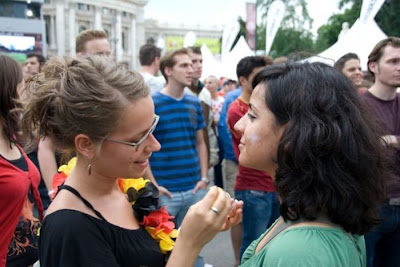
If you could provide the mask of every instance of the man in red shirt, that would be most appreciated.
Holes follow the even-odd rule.
[[[242,234],[240,250],[240,259],[249,244],[259,237],[279,216],[279,203],[276,191],[271,178],[268,173],[244,167],[239,164],[238,169],[235,186],[235,197],[239,200],[244,200],[242,224],[236,227],[232,233],[239,232],[238,227],[242,227]],[[242,59],[238,64],[236,70],[239,82],[242,88],[242,94],[229,106],[227,120],[229,129],[231,133],[234,151],[238,160],[240,152],[238,146],[240,144],[241,134],[234,130],[234,125],[249,111],[249,101],[253,90],[252,85],[253,77],[266,66],[272,64],[272,60],[268,58],[260,56],[250,56]],[[232,236],[232,240],[235,240],[235,236]]]

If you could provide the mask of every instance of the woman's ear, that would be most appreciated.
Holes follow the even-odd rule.
[[[89,159],[93,159],[95,157],[96,151],[96,146],[91,139],[91,138],[84,134],[77,134],[74,139],[75,143],[76,151],[77,153],[81,154]]]

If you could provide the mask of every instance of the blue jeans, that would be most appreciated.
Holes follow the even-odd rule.
[[[378,225],[372,229],[369,233],[365,235],[365,239],[367,254],[367,266],[371,267],[375,266],[396,267],[400,266],[400,247],[399,249],[400,241],[400,206],[393,206],[386,204],[381,207],[380,216],[383,221]]]
[[[192,190],[177,192],[172,192],[173,196],[172,198],[167,197],[169,196],[164,195],[160,197],[160,201],[162,206],[166,206],[168,211],[171,216],[175,216],[176,230],[180,227],[185,215],[190,207],[195,204],[199,201],[204,197],[206,193],[206,189],[200,189],[194,195]],[[195,263],[194,267],[203,267],[204,263],[203,256],[199,255]]]
[[[196,194],[192,194],[192,190],[176,192],[172,192],[173,196],[172,198],[167,197],[169,196],[164,195],[160,197],[160,201],[162,206],[166,206],[168,211],[170,215],[175,217],[176,228],[180,227],[184,217],[191,206],[196,203],[204,197],[206,193],[206,189],[201,189],[196,192]]]
[[[243,213],[242,224],[243,228],[241,245],[240,252],[240,259],[244,252],[251,243],[253,241],[260,237],[266,230],[279,216],[279,202],[277,192],[267,192],[252,190],[235,190],[235,197],[239,200],[243,200],[244,204],[243,209]]]

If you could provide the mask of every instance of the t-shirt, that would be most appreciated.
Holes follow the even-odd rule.
[[[159,122],[153,134],[160,143],[162,147],[160,151],[154,152],[150,158],[150,164],[152,172],[158,184],[166,188],[172,192],[187,191],[193,189],[198,181],[201,180],[200,165],[196,143],[196,132],[205,127],[201,106],[199,101],[196,97],[186,94],[179,100],[159,92],[152,95],[155,106],[155,113],[160,116]]]
[[[46,216],[40,231],[39,248],[40,256],[40,263],[42,267],[53,266],[74,266],[120,267],[165,266],[164,257],[154,239],[141,227],[136,230],[125,229],[89,215],[78,211],[65,209],[57,211]]]
[[[160,79],[149,73],[145,72],[140,72],[140,73],[144,79],[145,82],[149,87],[151,91],[151,94],[161,91],[164,87],[164,83],[162,83]]]
[[[225,100],[223,97],[219,96],[218,95],[218,99],[214,100],[213,98],[211,101],[211,107],[213,115],[214,121],[218,122],[220,118],[220,114],[223,106],[223,104]]]
[[[276,236],[268,243],[255,255],[256,248],[259,243],[276,223],[276,221],[260,238],[252,242],[243,255],[240,267],[259,267],[263,266],[286,267],[290,267],[294,266],[299,267],[350,267],[362,267],[366,266],[366,253],[364,237],[356,235],[349,235],[339,228],[332,228],[317,226],[300,226],[285,230]]]
[[[44,207],[42,207],[38,190],[38,186],[40,181],[40,174],[38,170],[25,154],[21,148],[19,148],[24,159],[28,167],[28,171],[24,171],[7,160],[4,157],[0,156],[0,225],[1,232],[0,237],[0,266],[5,266],[7,256],[11,239],[12,240],[17,224],[23,215],[23,220],[33,220],[32,215],[32,209],[28,209],[31,205],[27,195],[31,187],[34,198],[34,202],[37,203],[39,211],[42,213]],[[19,249],[23,249],[27,246],[36,244],[21,243]]]
[[[235,185],[235,190],[254,190],[268,192],[276,192],[272,179],[267,172],[265,172],[245,167],[239,164],[238,167],[238,172]],[[231,104],[228,110],[228,116],[227,120],[229,129],[231,133],[232,139],[233,148],[237,159],[239,158],[240,151],[238,147],[240,143],[241,134],[234,129],[234,125],[247,113],[249,109],[249,105],[242,100],[239,97]]]
[[[396,136],[398,142],[400,142],[400,95],[398,92],[393,100],[383,100],[378,98],[372,94],[368,91],[361,95],[361,97],[368,105],[383,129],[387,135],[392,135]],[[400,149],[391,149],[390,157],[391,167],[394,174],[393,179],[388,179],[387,192],[387,198],[396,198],[400,197]]]
[[[232,102],[240,95],[242,91],[242,90],[241,86],[239,88],[235,90],[228,93],[225,97],[225,101],[222,108],[220,115],[220,119],[218,125],[218,129],[219,139],[222,145],[223,149],[223,158],[229,160],[237,162],[237,160],[234,153],[231,139],[231,135],[228,128],[227,121],[227,116],[229,107]]]

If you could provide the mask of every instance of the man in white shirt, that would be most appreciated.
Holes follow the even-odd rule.
[[[140,49],[139,55],[141,67],[140,73],[144,79],[146,84],[151,88],[151,94],[161,91],[164,87],[164,85],[159,78],[155,76],[159,69],[159,65],[161,54],[161,49],[152,44],[144,44]]]

